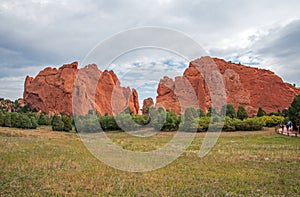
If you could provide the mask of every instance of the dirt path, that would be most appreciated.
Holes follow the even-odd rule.
[[[289,129],[289,132],[285,126],[283,130],[282,129],[282,128],[277,129],[277,133],[280,134],[288,136],[299,137],[300,137],[300,135],[298,131],[290,131]]]

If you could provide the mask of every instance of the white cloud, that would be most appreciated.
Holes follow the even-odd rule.
[[[4,78],[0,78],[0,86],[1,98],[5,98],[9,99],[14,100],[17,98],[23,97],[22,96],[24,82],[24,78],[22,77],[2,77]]]
[[[257,1],[239,0],[205,0],[195,1],[189,0],[185,1],[173,0],[118,1],[90,0],[85,1],[77,0],[31,0],[26,1],[20,0],[2,0],[0,4],[0,65],[1,71],[0,78],[14,76],[21,77],[25,80],[26,75],[36,75],[41,68],[51,65],[57,66],[77,60],[82,61],[86,54],[99,42],[118,32],[131,28],[146,26],[158,26],[172,28],[183,32],[190,36],[202,45],[213,56],[245,62],[260,67],[272,69],[287,81],[299,84],[299,48],[295,47],[299,44],[299,37],[293,34],[293,21],[300,17],[300,4],[298,0],[292,0],[288,2],[276,0],[261,0]],[[23,86],[15,84],[19,88],[13,93],[3,86],[0,97],[18,97],[22,95]],[[130,60],[125,64],[119,64],[119,69],[121,76],[125,73],[133,73]],[[151,72],[155,77],[164,71],[162,66],[155,65]],[[145,59],[139,59],[140,62],[152,63]]]
[[[130,54],[132,64],[126,63],[121,59],[116,61],[116,64],[115,64],[109,68],[114,68],[115,73],[117,74],[121,82],[121,86],[136,88],[139,94],[139,98],[141,105],[145,98],[152,97],[155,101],[156,93],[159,81],[165,76],[173,77],[182,75],[187,66],[185,60],[178,57],[170,56],[164,56],[165,54],[160,54],[163,55],[159,58],[155,57],[154,59],[144,54],[143,59],[141,55],[137,57],[135,52],[134,54]],[[127,56],[125,61],[130,61]],[[182,66],[185,64],[185,67]]]

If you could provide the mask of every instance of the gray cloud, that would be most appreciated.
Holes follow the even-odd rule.
[[[98,1],[62,0],[58,1],[38,0],[27,1],[19,0],[1,0],[0,5],[0,78],[17,89],[13,91],[2,83],[0,84],[1,96],[14,99],[21,96],[23,87],[20,87],[20,79],[28,75],[36,75],[39,70],[49,65],[56,66],[77,60],[81,61],[85,56],[97,43],[118,32],[131,28],[143,26],[159,26],[173,28],[189,35],[201,44],[211,55],[226,59],[235,58],[257,66],[272,69],[288,82],[300,84],[298,67],[299,45],[299,23],[295,19],[299,18],[300,3],[296,0],[285,1],[273,0],[247,1],[243,0],[228,0],[174,1],[170,0],[120,1],[115,0],[109,1]],[[15,81],[13,77],[17,77],[19,81]]]
[[[259,36],[255,39],[253,41],[250,46],[242,49],[219,50],[215,50],[212,52],[223,56],[229,60],[268,69],[270,69],[283,78],[283,80],[293,84],[294,83],[299,86],[300,84],[300,69],[299,71],[300,61],[299,57],[300,51],[300,20],[295,20],[280,28],[275,28],[271,29],[264,35]]]
[[[257,44],[257,52],[261,57],[265,57],[266,60],[270,60],[274,65],[271,65],[274,70],[285,80],[291,83],[296,83],[299,87],[300,83],[300,68],[299,70],[300,62],[299,56],[300,54],[300,19],[291,23],[282,29],[268,36],[261,40]]]

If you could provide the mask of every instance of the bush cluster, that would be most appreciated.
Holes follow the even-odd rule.
[[[280,116],[270,115],[272,116],[263,116],[262,118],[265,123],[267,127],[274,127],[284,123],[285,119],[284,117]]]
[[[82,115],[74,117],[76,124],[76,132],[94,132],[107,131],[122,130],[131,131],[136,130],[143,126],[148,124],[150,121],[150,117],[148,116],[135,115],[130,112],[126,111],[123,111],[123,112],[116,116],[109,115],[105,114],[104,116],[99,115],[96,113],[90,113],[84,116]]]
[[[54,131],[64,131],[68,132],[72,130],[72,121],[71,117],[67,116],[63,114],[60,116],[59,117],[56,113],[52,118],[51,124],[53,132]]]
[[[38,120],[38,118],[35,113],[31,113],[25,114],[26,113],[8,112],[1,112],[0,115],[0,126],[17,128],[28,129],[36,129],[38,125],[37,118]]]
[[[41,113],[38,119],[38,124],[41,125],[47,125],[45,126],[51,125],[51,123],[52,119],[45,114],[47,113]]]
[[[40,125],[51,125],[53,130],[56,131],[71,131],[73,126],[72,125],[72,118],[68,116],[64,115],[61,116],[55,115],[51,118],[46,115],[45,113],[41,113],[39,116],[35,113],[31,112],[29,113],[7,112],[0,112],[0,126],[17,128],[28,129],[35,129]]]
[[[260,118],[256,117],[252,118],[249,118],[242,120],[236,118],[232,118],[228,116],[224,117],[219,116],[216,116],[212,117],[200,117],[193,121],[193,123],[190,128],[191,130],[195,130],[195,129],[199,132],[209,131],[208,130],[210,127],[210,131],[215,131],[219,130],[226,131],[252,131],[261,130],[265,126],[265,122]]]
[[[283,119],[280,117],[272,116],[269,122],[269,118],[261,117],[247,118],[248,116],[245,111],[241,106],[237,114],[231,104],[225,107],[228,108],[227,115],[231,114],[231,116],[223,116],[214,114],[213,110],[207,115],[200,109],[188,108],[182,116],[179,116],[169,110],[151,108],[149,110],[149,115],[142,116],[140,115],[134,115],[128,110],[121,113],[117,116],[106,115],[102,116],[95,113],[90,113],[85,116],[79,116],[75,118],[77,131],[86,132],[94,132],[118,130],[124,130],[128,131],[137,130],[142,126],[147,125],[158,131],[175,131],[179,130],[184,131],[194,131],[203,132],[208,130],[209,127],[212,131],[221,129],[224,131],[250,131],[261,130],[266,124],[271,127],[271,123],[275,125],[279,121],[279,122]],[[226,113],[224,106],[224,114]],[[238,119],[238,114],[241,119]]]
[[[146,125],[160,131],[175,131],[179,130],[184,131],[196,131],[200,132],[207,131],[210,127],[210,131],[218,130],[222,129],[224,131],[248,131],[261,130],[264,126],[273,127],[285,123],[285,118],[279,115],[289,114],[294,119],[299,120],[299,105],[300,96],[297,96],[289,110],[281,112],[271,113],[268,117],[262,108],[258,109],[257,117],[249,118],[244,106],[239,106],[237,112],[232,104],[228,104],[224,105],[219,115],[214,108],[210,108],[207,114],[201,109],[188,108],[183,115],[179,116],[169,110],[165,110],[162,108],[149,108],[147,115],[134,115],[128,108],[116,116],[106,114],[102,116],[91,110],[85,115],[75,116],[74,120],[70,117],[64,114],[59,115],[55,115],[51,118],[44,113],[41,113],[38,117],[36,113],[0,112],[0,126],[35,129],[39,125],[51,125],[53,131],[72,131],[73,123],[76,122],[76,131],[89,132],[95,132],[121,130],[131,131],[136,130]]]
[[[181,117],[176,115],[175,113],[168,110],[165,111],[163,108],[159,108],[156,110],[153,108],[151,108],[150,111],[151,125],[155,130],[166,131],[174,131],[178,130],[180,122],[181,122]]]

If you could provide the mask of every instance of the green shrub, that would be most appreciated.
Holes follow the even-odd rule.
[[[4,126],[5,118],[5,114],[1,112],[0,113],[0,126]]]
[[[63,130],[64,131],[68,132],[72,130],[72,121],[71,117],[64,115],[62,115],[61,119],[64,125]]]
[[[5,115],[4,122],[4,126],[7,127],[11,127],[12,126],[11,119],[11,113],[6,113]]]
[[[38,123],[38,117],[36,113],[30,112],[32,113],[26,114],[29,118],[31,122],[31,126],[32,125],[30,129],[35,129],[39,126]]]
[[[27,115],[23,114],[20,114],[19,119],[20,124],[20,128],[25,129],[29,129],[33,127],[33,126],[30,119]]]
[[[236,129],[240,131],[253,131],[262,130],[265,125],[265,122],[261,119],[263,118],[255,117],[253,118],[249,118],[239,122],[236,122]]]
[[[205,112],[201,109],[199,109],[201,108],[197,109],[197,113],[199,117],[201,117],[206,116]]]
[[[207,131],[210,123],[211,118],[207,116],[203,117],[201,117],[197,119],[198,121],[198,127],[197,131],[202,132]]]
[[[38,119],[38,124],[41,125],[51,125],[51,118],[48,117],[45,113],[41,113]]]
[[[114,118],[116,118],[116,122],[123,131],[132,131],[138,129],[139,125],[136,123],[135,122],[132,118],[132,116],[128,113],[124,111],[124,112],[121,113]]]
[[[184,119],[185,121],[189,121],[199,117],[199,115],[197,111],[196,112],[195,108],[190,107],[192,108],[187,108],[185,111],[184,115]]]
[[[11,114],[10,112],[11,118],[11,127],[18,128],[20,128],[20,114],[16,112],[12,112]]]
[[[87,114],[89,115],[83,116],[75,117],[76,123],[76,132],[86,132],[90,133],[103,131],[102,130],[100,127],[99,121],[97,116],[95,115],[91,115]]]
[[[53,117],[51,125],[52,125],[52,130],[55,131],[63,131],[64,129],[64,124],[62,120],[61,121],[61,117],[56,114],[53,116]]]
[[[147,115],[133,115],[132,117],[133,119],[137,124],[142,126],[145,125],[149,124],[150,120],[150,117]]]
[[[217,114],[216,109],[212,107],[211,106],[208,110],[207,116],[213,116]]]
[[[109,131],[116,130],[120,130],[120,129],[114,117],[112,116],[110,116],[106,114],[105,116],[101,116],[99,117],[99,121],[103,131]]]
[[[194,108],[187,108],[185,111],[184,115],[182,116],[181,121],[179,126],[180,130],[187,131],[194,131],[192,130],[197,129],[197,118],[200,116]]]
[[[166,118],[166,113],[163,108],[159,108],[156,110],[151,110],[151,107],[149,111],[150,111],[151,123],[153,128],[158,131],[161,130],[163,130],[164,123]]]
[[[272,127],[277,126],[281,124],[283,124],[284,120],[284,117],[280,116],[277,116],[274,115],[270,116],[263,116],[262,118],[265,123],[266,126],[268,127]]]
[[[36,120],[34,114],[25,114],[14,112],[9,113],[9,112],[5,114],[1,113],[0,114],[0,123],[1,123],[1,119],[3,120],[3,124],[0,124],[0,126],[11,127],[16,128],[29,129],[33,129],[37,128],[38,125]]]
[[[162,130],[165,131],[177,131],[179,127],[180,121],[180,117],[175,114],[175,113],[168,110],[166,112],[166,119],[163,126]]]
[[[236,124],[241,120],[237,119],[234,119],[227,116],[224,118],[224,122],[223,129],[221,130],[226,131],[236,131]]]
[[[222,131],[250,131],[261,130],[265,125],[264,121],[260,118],[250,118],[243,120],[227,117],[229,116],[224,117],[214,116],[215,120],[211,121],[211,117],[201,117],[197,119],[197,131],[201,132],[206,131],[210,128],[210,131],[218,130],[222,129]]]

